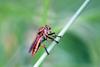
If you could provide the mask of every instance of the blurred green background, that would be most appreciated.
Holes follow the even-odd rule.
[[[35,37],[39,27],[43,26],[43,25],[47,24],[51,26],[53,31],[57,32],[58,34],[70,18],[76,11],[81,5],[84,1],[85,0],[0,0],[0,67],[32,67],[44,51],[44,49],[40,47],[40,49],[37,54],[33,58],[28,52],[28,50]],[[69,29],[65,34],[63,38],[60,41],[59,45],[56,45],[52,51],[51,50],[50,54],[40,66],[41,67],[100,67],[100,0],[91,0],[91,1],[82,13],[75,22]],[[46,44],[48,46],[51,41],[49,42],[43,43]]]

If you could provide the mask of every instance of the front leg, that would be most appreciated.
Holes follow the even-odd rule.
[[[55,34],[56,35],[51,36],[55,38],[57,37],[61,38],[61,36],[59,36]]]
[[[54,32],[50,33],[47,35],[52,35],[56,33]]]
[[[60,43],[53,38],[48,36],[46,37],[50,39],[51,39],[51,40],[56,42],[57,44]]]
[[[61,36],[56,35],[55,32],[54,32],[47,34],[55,38],[58,37],[62,38],[61,37]]]

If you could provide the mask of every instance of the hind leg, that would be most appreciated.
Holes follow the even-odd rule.
[[[42,46],[45,50],[47,54],[48,55],[49,55],[49,51],[48,53],[47,49],[45,45],[42,45]]]

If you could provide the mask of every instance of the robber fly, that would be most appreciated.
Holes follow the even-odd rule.
[[[47,40],[50,39],[53,41],[57,42],[55,43],[60,43],[54,39],[57,37],[61,37],[59,36],[58,36],[53,32],[51,32],[51,27],[48,26],[48,25],[44,25],[46,26],[40,28],[34,41],[31,46],[29,50],[29,53],[31,53],[33,57],[35,55],[39,48],[41,44],[42,43]],[[48,53],[47,49],[45,45],[42,45],[48,55],[49,55],[49,51]]]

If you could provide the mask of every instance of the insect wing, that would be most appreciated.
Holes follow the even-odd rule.
[[[34,56],[34,55],[38,50],[41,43],[40,41],[41,39],[39,37],[39,39],[35,45],[33,49],[32,47],[32,56]]]
[[[32,45],[29,50],[29,54],[31,52],[33,56],[35,53],[36,53],[40,45],[41,39],[42,38],[38,35]]]
[[[38,34],[35,40],[32,44],[29,50],[29,54],[35,46],[38,41],[39,37],[39,36]]]
[[[31,52],[34,47],[36,43],[37,39],[35,39],[35,40],[32,44],[29,50],[29,54]]]

